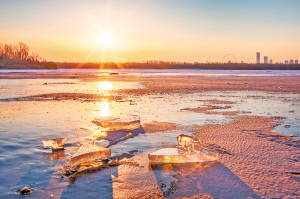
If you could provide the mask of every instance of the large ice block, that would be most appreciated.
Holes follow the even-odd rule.
[[[130,130],[135,129],[140,127],[140,117],[137,115],[125,115],[123,116],[102,117],[98,117],[94,118],[93,123],[100,126],[104,128],[109,128],[110,131],[121,130]]]
[[[53,151],[54,150],[57,150],[64,149],[64,145],[66,140],[66,138],[59,138],[55,139],[47,140],[42,140],[44,147],[51,147]]]
[[[95,144],[88,143],[84,143],[78,150],[75,154],[72,155],[69,162],[69,168],[71,168],[82,163],[87,163],[95,161],[97,159],[108,159],[111,155],[111,151],[110,149],[94,145]]]
[[[199,150],[194,150],[194,152],[182,154],[177,148],[164,148],[155,152],[148,154],[149,161],[153,163],[188,163],[199,162],[216,161],[218,157],[218,153],[217,152],[209,151],[204,149],[197,151]]]

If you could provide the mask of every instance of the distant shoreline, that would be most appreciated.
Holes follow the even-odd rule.
[[[0,69],[26,69],[41,69],[56,70],[57,68],[57,64],[53,62],[40,62],[24,60],[5,59],[1,58],[3,59],[0,59]]]
[[[175,63],[171,62],[153,63],[140,63],[136,62],[116,63],[111,62],[101,63],[82,63],[60,62],[56,62],[58,70],[60,68],[69,69],[67,68],[78,69],[120,69],[118,68],[127,69],[203,69],[226,70],[300,70],[300,64],[264,64],[232,63],[225,64],[215,63]]]
[[[187,69],[210,70],[300,70],[300,64],[259,64],[237,63],[230,63],[226,64],[214,63],[177,63],[173,64],[172,62],[164,63],[140,63],[136,62],[116,63],[112,62],[100,63],[83,63],[61,62],[50,62],[38,63],[26,61],[27,62],[22,62],[14,60],[9,63],[4,63],[0,61],[0,69],[46,69],[50,70],[63,69]]]

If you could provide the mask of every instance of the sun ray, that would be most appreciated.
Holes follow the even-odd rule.
[[[113,50],[111,46],[108,46],[108,47],[112,54],[114,58],[116,63],[119,63],[118,57],[117,56]]]

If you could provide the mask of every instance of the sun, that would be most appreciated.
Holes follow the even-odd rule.
[[[103,45],[110,45],[112,42],[112,35],[108,33],[104,33],[100,35],[99,36],[99,42]]]
[[[119,37],[115,35],[113,31],[105,30],[104,31],[98,32],[92,32],[93,34],[93,40],[90,41],[96,46],[92,49],[92,51],[86,56],[86,60],[87,59],[95,53],[97,52],[101,53],[99,54],[101,58],[101,63],[104,63],[106,59],[108,53],[111,59],[113,57],[117,63],[119,62],[118,58],[114,50],[115,46],[116,47],[118,48],[120,45]]]

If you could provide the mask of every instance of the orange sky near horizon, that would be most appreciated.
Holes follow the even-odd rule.
[[[234,54],[238,61],[255,62],[257,52],[261,52],[261,61],[265,55],[274,62],[281,62],[292,59],[300,59],[300,27],[297,19],[300,15],[297,11],[300,3],[293,1],[286,2],[274,1],[271,6],[269,1],[254,1],[246,3],[232,0],[225,4],[220,1],[211,2],[203,1],[192,1],[188,2],[178,1],[146,1],[138,0],[130,2],[118,1],[68,1],[60,2],[55,0],[50,2],[34,1],[24,1],[4,2],[0,8],[0,42],[15,44],[21,41],[27,44],[32,52],[37,52],[48,61],[69,62],[95,62],[108,61],[117,62],[155,60],[195,62],[220,62],[225,54]],[[99,40],[100,36],[105,33],[111,34],[111,42],[103,46]]]

